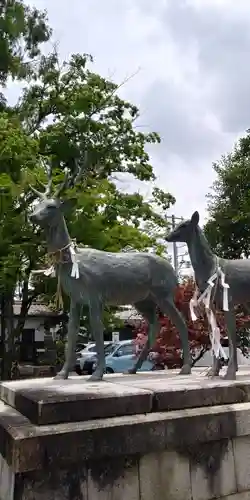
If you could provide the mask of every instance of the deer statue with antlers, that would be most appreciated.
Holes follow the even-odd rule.
[[[147,343],[130,373],[135,373],[142,365],[155,339],[158,327],[157,318],[157,305],[164,314],[168,315],[179,331],[183,350],[183,363],[181,374],[191,374],[191,360],[188,339],[188,331],[184,320],[174,303],[174,297],[177,284],[177,278],[171,265],[165,259],[153,254],[135,252],[127,253],[112,253],[89,248],[74,248],[64,218],[64,208],[66,204],[59,199],[65,188],[75,185],[80,178],[81,172],[80,167],[76,173],[67,175],[55,194],[52,194],[52,175],[43,194],[33,188],[32,189],[41,200],[34,209],[30,217],[33,223],[40,226],[45,232],[49,254],[54,256],[56,274],[64,291],[70,298],[70,310],[68,328],[68,340],[65,355],[65,363],[56,378],[67,379],[73,363],[77,336],[79,330],[82,305],[87,305],[89,309],[90,326],[95,338],[98,358],[96,369],[89,380],[95,381],[102,380],[105,368],[102,314],[104,304],[117,305],[133,304],[138,311],[149,323],[150,329]]]

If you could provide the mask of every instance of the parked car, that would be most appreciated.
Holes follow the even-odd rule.
[[[132,340],[122,341],[113,343],[106,352],[105,360],[106,362],[106,373],[122,373],[126,372],[131,368],[132,368],[136,360],[135,349]],[[145,360],[142,365],[139,371],[151,371],[155,369],[155,363],[149,359]],[[96,360],[93,363],[92,368],[93,372],[95,370],[97,361]]]
[[[96,344],[94,343],[89,343],[84,349],[79,352],[77,352],[77,357],[75,365],[75,370],[78,375],[83,375],[92,374],[93,370],[92,368],[93,364],[96,359],[97,352],[96,351]],[[112,344],[112,342],[106,342],[105,340],[104,344],[105,348],[105,352],[109,353],[108,352],[107,350]]]
[[[85,344],[81,343],[78,343],[76,347],[75,352],[78,353],[85,349],[87,346],[86,342]]]

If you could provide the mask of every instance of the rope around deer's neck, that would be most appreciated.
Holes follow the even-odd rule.
[[[55,251],[47,253],[49,259],[50,267],[44,270],[33,271],[33,274],[42,274],[42,273],[46,276],[50,276],[55,275],[55,264],[65,264],[69,262],[63,260],[63,251],[69,249],[72,263],[71,277],[76,278],[74,279],[79,279],[80,276],[78,262],[74,248],[74,244],[71,240],[67,245]],[[58,272],[57,283],[57,289],[55,297],[55,305],[57,309],[62,310],[63,308],[63,301],[60,272]]]
[[[80,278],[80,274],[78,261],[75,250],[75,246],[73,242],[71,240],[69,243],[62,248],[54,252],[52,252],[48,253],[52,256],[53,267],[53,269],[55,264],[64,264],[68,262],[63,261],[63,251],[69,249],[72,265],[71,273],[71,277],[78,279]],[[60,272],[58,274],[58,278],[56,298],[56,303],[59,309],[59,307],[63,308],[63,302],[61,285],[61,281]],[[59,254],[59,258],[57,258],[58,253]]]
[[[50,259],[51,259],[54,264],[63,263],[65,263],[61,260],[60,260],[62,257],[62,253],[63,251],[68,249],[72,246],[72,242],[70,241],[68,244],[61,248],[52,252],[53,251],[48,252],[47,254]],[[59,254],[59,259],[57,259],[57,255]]]

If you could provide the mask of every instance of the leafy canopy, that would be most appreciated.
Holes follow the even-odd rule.
[[[47,24],[47,18],[46,13],[35,8],[32,8],[24,4],[23,0],[3,0],[0,6],[0,84],[4,85],[9,77],[21,79],[29,77],[32,67],[32,62],[40,53],[42,43],[48,41],[51,35],[51,31]]]
[[[90,70],[91,56],[85,55],[74,55],[69,62],[60,66],[57,53],[53,52],[48,58],[42,57],[33,83],[25,88],[17,108],[24,130],[38,140],[41,166],[38,176],[40,181],[46,182],[43,165],[52,169],[55,185],[63,180],[65,167],[73,172],[76,162],[80,167],[86,160],[86,151],[88,160],[84,167],[85,173],[83,180],[67,194],[76,196],[76,214],[72,225],[73,237],[77,237],[78,242],[91,245],[95,242],[99,248],[118,250],[126,247],[143,248],[155,244],[155,239],[148,237],[142,231],[144,222],[151,220],[156,225],[156,231],[166,226],[165,219],[162,214],[175,199],[155,186],[150,202],[146,202],[139,193],[127,194],[117,187],[116,176],[123,174],[132,176],[142,181],[154,181],[155,177],[146,148],[147,144],[157,143],[161,140],[156,133],[143,133],[136,130],[133,124],[139,115],[139,110],[133,105],[123,100],[117,95],[118,85],[108,81]],[[85,229],[83,234],[77,228],[77,221]],[[100,230],[107,231],[102,244]],[[100,243],[96,242],[98,236]]]
[[[217,175],[217,179],[213,186],[212,191],[209,195],[209,219],[205,227],[205,232],[213,248],[220,256],[228,258],[239,258],[243,256],[248,257],[250,254],[250,181],[250,131],[248,131],[246,136],[240,139],[231,153],[223,157],[218,163],[214,164],[214,169]]]
[[[30,182],[40,189],[40,183],[47,181],[46,170],[52,169],[54,187],[63,180],[65,168],[73,171],[76,162],[80,165],[88,158],[83,179],[65,193],[65,197],[73,197],[75,201],[74,209],[68,216],[70,234],[78,243],[112,251],[137,249],[145,250],[153,246],[159,252],[163,251],[158,239],[167,224],[163,213],[175,199],[155,186],[152,192],[152,199],[147,201],[138,193],[128,194],[117,187],[116,175],[129,175],[143,181],[154,181],[155,177],[146,149],[147,144],[157,144],[160,139],[156,133],[142,134],[133,125],[139,114],[139,109],[116,95],[120,87],[91,71],[92,57],[87,55],[73,55],[69,62],[61,65],[55,51],[47,57],[41,56],[29,80],[24,86],[22,94],[16,106],[0,115],[0,133],[3,137],[1,161],[5,175],[1,182],[8,184],[9,207],[7,219],[4,214],[7,200],[5,195],[1,219],[4,233],[2,243],[5,252],[0,271],[3,281],[5,269],[12,269],[13,280],[29,280],[31,271],[35,268],[44,267],[46,247],[42,234],[30,225],[28,214],[33,199],[28,186]],[[49,302],[55,290],[56,282],[36,275],[33,279],[33,288],[30,292],[31,297],[46,295]],[[17,245],[13,243],[13,223],[17,225],[15,233]]]
[[[113,251],[137,249],[146,250],[153,246],[157,252],[162,252],[160,238],[166,224],[164,213],[174,201],[173,197],[156,186],[152,189],[152,199],[146,200],[137,192],[129,194],[120,188],[117,179],[128,176],[147,182],[155,182],[155,177],[147,150],[148,144],[158,144],[160,139],[157,133],[143,133],[134,125],[140,113],[137,107],[119,97],[119,86],[95,73],[91,68],[92,59],[90,55],[73,55],[68,62],[61,64],[56,50],[48,56],[41,55],[42,44],[50,39],[51,31],[47,23],[46,13],[29,7],[21,0],[6,0],[0,7],[0,87],[0,164],[0,293],[9,311],[5,321],[9,346],[4,355],[4,377],[9,378],[12,358],[14,351],[14,336],[21,333],[29,307],[35,298],[43,297],[50,303],[57,285],[54,279],[31,274],[35,268],[44,268],[46,248],[42,233],[30,223],[28,215],[35,198],[29,188],[29,182],[40,189],[40,182],[47,182],[46,171],[51,168],[54,187],[63,180],[65,168],[72,171],[76,164],[81,165],[88,159],[83,179],[65,193],[65,197],[74,197],[74,209],[68,216],[70,235],[80,244]],[[21,97],[15,106],[8,105],[4,89],[9,79],[18,79],[23,86]],[[13,292],[19,282],[22,303],[21,316],[14,332],[10,313],[13,308]]]

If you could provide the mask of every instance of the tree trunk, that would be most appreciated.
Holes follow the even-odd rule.
[[[37,294],[33,294],[33,295],[29,297],[28,280],[28,279],[24,281],[24,282],[22,290],[22,300],[20,313],[18,319],[17,324],[13,332],[14,340],[19,340],[22,334],[25,324],[29,309],[34,299],[36,298]],[[16,351],[17,357],[19,360],[19,352],[17,353]]]
[[[21,337],[25,324],[26,319],[31,305],[33,301],[38,297],[38,293],[36,292],[29,296],[29,281],[32,269],[33,269],[33,263],[31,260],[26,270],[25,276],[23,281],[22,292],[22,299],[21,308],[17,323],[13,333],[14,339],[19,341]],[[20,359],[20,348],[16,348],[15,359],[19,361]]]
[[[13,310],[14,294],[14,290],[10,291],[12,292],[6,293],[2,296],[1,305],[1,329],[3,345],[3,356],[1,370],[1,380],[7,380],[11,379],[12,362],[14,358],[15,354],[14,335],[14,317]]]
[[[1,295],[1,359],[0,376],[2,380],[3,371],[4,367],[4,360],[3,362],[4,354],[5,336],[6,325],[4,312],[5,306],[5,298],[3,292]]]

